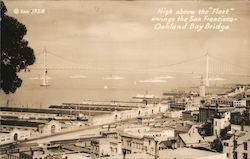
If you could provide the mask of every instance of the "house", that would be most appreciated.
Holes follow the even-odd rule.
[[[189,129],[187,133],[180,133],[177,138],[177,146],[181,148],[184,147],[202,147],[210,149],[208,148],[210,148],[210,144],[206,141],[204,139],[199,133],[197,127],[197,125],[192,125],[190,129]]]
[[[126,154],[137,153],[141,152],[145,150],[144,145],[144,140],[143,135],[138,135],[126,133],[120,133],[121,138],[122,148],[126,153]]]
[[[230,112],[225,112],[223,115],[215,116],[213,120],[213,135],[218,136],[222,135],[221,134],[221,131],[230,125]]]
[[[91,141],[91,150],[92,158],[104,157],[118,155],[122,154],[122,150],[121,141],[119,139],[109,138],[99,138],[101,139],[96,139]]]
[[[125,131],[122,133],[120,133],[122,144],[122,148],[126,153],[127,154],[138,153],[145,152],[149,154],[154,155],[158,149],[160,149],[173,148],[172,144],[176,143],[175,142],[174,137],[175,136],[174,129],[166,128],[150,128],[150,130],[148,129],[143,129],[139,131],[136,131],[132,129],[131,131]],[[170,141],[167,145],[166,141]]]
[[[250,132],[249,130],[239,131],[241,130],[238,130],[234,131],[231,137],[227,140],[222,141],[223,149],[223,153],[226,153],[227,155],[227,159],[249,159],[250,155]]]
[[[187,122],[180,122],[182,123],[177,123],[175,129],[175,133],[176,137],[177,135],[183,133],[187,133],[191,128],[192,126],[193,125]]]

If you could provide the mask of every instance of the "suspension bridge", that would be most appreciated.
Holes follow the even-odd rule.
[[[240,64],[231,63],[223,59],[210,55],[207,53],[200,56],[187,59],[172,63],[165,64],[152,67],[147,67],[134,69],[130,69],[114,68],[116,72],[132,72],[130,71],[139,72],[146,72],[144,71],[153,72],[158,72],[164,70],[163,73],[170,73],[191,74],[197,75],[201,78],[205,77],[204,80],[206,86],[209,86],[210,77],[215,76],[223,75],[228,76],[234,76],[250,78],[250,68],[239,65]],[[48,76],[49,70],[80,70],[97,71],[101,71],[103,72],[108,71],[107,68],[99,67],[89,67],[89,66],[72,60],[51,52],[45,49],[44,49],[42,53],[36,54],[37,58],[42,55],[43,62],[42,67],[31,67],[30,70],[42,70],[42,74],[41,78],[42,82],[41,86],[49,86],[49,78]],[[61,61],[61,66],[56,66],[51,67],[48,63],[48,55],[55,58],[53,63],[57,63],[57,59]],[[199,67],[192,67],[194,63],[198,63]],[[185,70],[179,68],[187,68]],[[176,69],[177,66],[179,69]]]

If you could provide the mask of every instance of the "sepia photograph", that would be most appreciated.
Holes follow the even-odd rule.
[[[0,107],[0,159],[250,159],[250,0],[85,0],[1,0],[1,26]]]

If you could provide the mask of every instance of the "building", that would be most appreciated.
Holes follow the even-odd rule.
[[[218,136],[222,135],[221,134],[221,131],[230,125],[230,112],[225,112],[223,115],[215,116],[213,120],[213,135]]]
[[[246,106],[246,100],[234,100],[233,103],[233,107],[238,108],[245,108]]]
[[[230,122],[233,124],[239,125],[243,124],[244,125],[248,125],[249,127],[250,123],[250,111],[248,110],[241,112],[231,112],[231,118]]]
[[[178,148],[189,147],[197,147],[210,148],[210,144],[204,140],[202,136],[199,133],[197,127],[197,125],[192,125],[190,129],[189,129],[187,133],[179,133],[177,136],[177,146]]]
[[[61,132],[62,126],[60,122],[58,121],[53,120],[45,124],[39,125],[39,133],[42,135],[53,135],[53,134]]]
[[[186,105],[189,103],[185,102],[173,102],[175,103],[170,103],[170,108],[174,110],[185,110],[186,109]]]
[[[139,153],[145,150],[144,147],[144,141],[143,136],[134,135],[126,133],[122,133],[120,134],[121,138],[122,148],[126,153],[127,154],[135,153]]]
[[[137,134],[142,135],[147,132],[150,131],[150,127],[148,126],[144,126],[129,124],[131,125],[127,125],[123,127],[120,127],[119,130],[125,133],[133,134]]]
[[[117,155],[121,155],[122,153],[121,141],[119,139],[109,138],[103,138],[99,139],[96,139],[91,141],[91,150],[92,158],[104,157]]]
[[[9,131],[0,132],[0,138],[1,144],[0,145],[2,145],[12,143],[17,141],[26,140],[30,138],[31,136],[31,132],[28,130],[23,130],[13,129]]]
[[[174,127],[175,131],[175,136],[177,136],[177,135],[182,133],[186,133],[191,129],[194,124],[190,122],[186,121],[178,123],[175,124],[175,129]]]
[[[249,139],[250,134],[249,130],[241,131],[238,130],[233,133],[230,139],[226,140],[223,141],[223,152],[227,154],[227,159],[249,159],[250,155],[250,137]]]
[[[140,117],[148,116],[152,115],[166,112],[168,108],[168,105],[162,104],[148,104],[147,106],[143,107],[139,107],[135,109],[129,110],[119,111],[115,111],[110,114],[106,114],[102,115],[94,116],[90,119],[90,124],[93,125],[100,125],[107,124],[124,120],[132,119]]]
[[[144,133],[144,137],[145,136],[153,137],[156,140],[162,141],[174,138],[175,137],[175,133],[174,129],[170,128],[163,127],[161,128],[150,128],[150,131]]]
[[[182,114],[182,118],[185,122],[187,120],[190,121],[194,121],[198,122],[199,120],[199,111],[183,111]]]
[[[233,107],[233,102],[236,100],[232,98],[221,97],[219,98],[215,98],[211,99],[211,105],[223,105]]]
[[[219,115],[222,114],[222,115],[226,112],[231,112],[235,110],[233,107],[226,106],[222,106],[220,105],[216,106],[206,105],[207,106],[200,107],[199,110],[199,121],[202,122],[207,122],[205,121],[213,119],[215,115]]]
[[[163,116],[165,117],[172,118],[181,118],[182,116],[182,114],[183,110],[173,110],[171,111],[167,111],[166,114],[165,112]]]
[[[137,119],[139,124],[146,125],[148,125],[156,120],[155,119],[153,116],[145,116],[143,117],[138,117]]]
[[[226,159],[226,154],[209,151],[196,149],[190,148],[180,148],[178,149],[173,149],[159,150],[157,154],[158,154],[158,159]],[[125,157],[127,159],[154,159],[156,158],[155,155],[143,152],[143,153],[126,154]],[[115,156],[107,157],[104,159],[124,159],[124,156],[122,155],[119,155]],[[100,159],[102,158],[97,158]]]
[[[132,128],[130,132],[126,130],[122,133],[120,133],[122,145],[122,149],[126,152],[126,154],[140,153],[145,152],[149,154],[154,155],[158,149],[173,148],[175,143],[174,135],[175,137],[174,129],[162,128],[150,128],[150,131],[146,126],[143,130],[143,127],[137,130]],[[168,142],[170,142],[166,145],[164,145]]]

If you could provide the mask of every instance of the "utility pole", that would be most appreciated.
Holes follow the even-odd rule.
[[[155,140],[155,159],[158,159],[158,140]]]
[[[237,143],[237,141],[236,137],[238,137],[240,136],[236,136],[235,132],[234,131],[233,138],[233,159],[237,159],[238,155],[237,157],[237,152],[236,151],[239,145],[242,145],[242,143],[240,144]],[[244,127],[245,121],[242,113],[241,122],[241,131],[244,131]]]
[[[233,134],[233,159],[237,159],[236,148],[237,150],[237,143],[236,136],[237,135]]]

